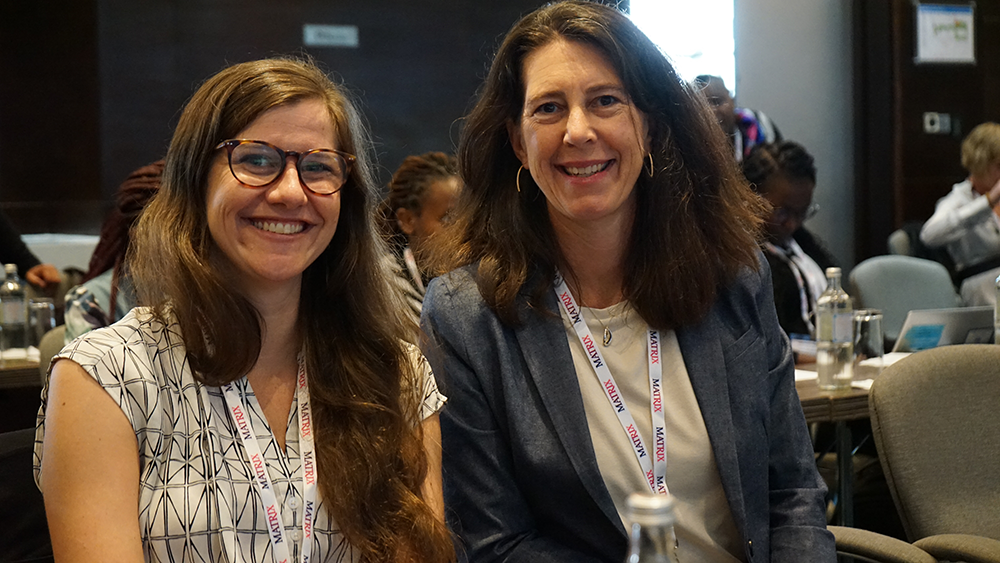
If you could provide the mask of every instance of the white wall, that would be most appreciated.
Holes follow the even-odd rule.
[[[802,144],[815,157],[818,175],[814,199],[821,207],[819,214],[808,222],[807,227],[819,236],[846,270],[854,264],[853,182],[851,0],[735,0],[734,30],[736,55],[737,104],[763,111],[777,124],[784,137]]]

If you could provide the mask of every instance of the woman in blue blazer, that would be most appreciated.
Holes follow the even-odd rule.
[[[769,272],[756,246],[764,204],[746,185],[704,100],[680,80],[664,56],[621,12],[600,4],[570,0],[543,7],[515,24],[498,51],[478,101],[465,124],[458,152],[465,185],[454,223],[439,237],[439,263],[455,270],[431,282],[424,304],[425,351],[450,401],[442,415],[445,502],[471,561],[621,562],[627,545],[624,499],[633,491],[673,495],[676,502],[679,561],[825,562],[835,560],[832,535],[825,529],[824,496],[794,385],[792,358],[775,314]]]

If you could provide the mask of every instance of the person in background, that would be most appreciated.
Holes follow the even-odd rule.
[[[43,264],[31,251],[23,241],[20,234],[14,227],[7,216],[0,211],[0,265],[10,263],[17,264],[19,276],[32,285],[43,290],[56,290],[62,278],[57,268],[51,264]]]
[[[742,163],[742,171],[752,187],[772,205],[764,223],[767,237],[763,245],[766,257],[771,270],[775,305],[780,326],[790,335],[802,335],[810,339],[814,334],[814,318],[816,302],[826,287],[825,268],[837,265],[835,260],[818,239],[802,223],[818,212],[818,205],[812,202],[816,181],[816,170],[813,158],[803,146],[791,141],[756,145]]]
[[[36,446],[36,479],[43,493],[55,557],[59,561],[308,561],[447,562],[456,558],[443,518],[438,411],[445,402],[424,359],[406,342],[404,318],[382,257],[386,251],[375,229],[372,145],[360,116],[344,92],[311,62],[294,59],[268,59],[234,65],[209,78],[186,104],[168,151],[160,190],[141,215],[134,234],[130,268],[142,304],[114,325],[87,333],[66,347],[53,361],[40,412]]]
[[[88,271],[84,277],[83,283],[68,292],[65,299],[65,342],[68,343],[78,336],[96,328],[107,326],[124,317],[136,304],[135,291],[126,267],[126,258],[131,238],[131,231],[141,212],[159,188],[164,168],[164,161],[160,160],[132,172],[120,187],[116,196],[116,205],[103,223],[99,240],[91,257]]]
[[[458,153],[464,184],[453,218],[434,243],[442,269],[458,268],[431,281],[423,304],[424,351],[450,397],[442,416],[446,504],[472,561],[621,562],[627,547],[625,500],[633,492],[669,494],[676,500],[679,561],[834,562],[834,539],[825,526],[825,488],[817,472],[807,429],[794,385],[792,354],[775,316],[769,271],[757,244],[765,204],[746,184],[703,97],[681,81],[659,49],[618,9],[599,3],[566,1],[547,5],[523,17],[505,36],[462,133]]]
[[[994,284],[1000,269],[1000,178],[1000,124],[989,122],[976,126],[964,140],[961,147],[961,163],[970,176],[953,186],[951,192],[937,202],[934,214],[925,222],[920,232],[920,241],[932,248],[945,247],[955,264],[955,279],[960,283],[963,300],[968,305],[994,304],[996,300]]]
[[[777,127],[763,112],[746,108],[736,107],[734,99],[720,76],[700,75],[694,79],[695,86],[700,88],[714,112],[719,124],[727,135],[733,148],[733,153],[737,162],[741,162],[756,144],[780,142],[783,138]]]
[[[418,323],[428,277],[425,252],[428,239],[440,229],[454,205],[461,187],[457,166],[457,158],[442,152],[429,152],[424,154],[407,156],[390,180],[388,195],[381,205],[380,212],[385,233],[389,240],[395,259],[398,285],[403,292],[413,316],[414,324]]]

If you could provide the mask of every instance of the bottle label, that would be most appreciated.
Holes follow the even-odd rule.
[[[2,324],[24,324],[26,321],[26,313],[24,300],[18,299],[4,299],[2,302],[2,309],[0,309],[2,313]]]
[[[836,343],[848,343],[853,342],[853,312],[848,311],[844,313],[837,313],[833,314],[833,332],[831,340]]]

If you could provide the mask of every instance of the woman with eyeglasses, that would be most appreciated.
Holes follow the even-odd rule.
[[[57,561],[451,561],[455,555],[443,519],[438,412],[444,401],[424,359],[403,340],[407,336],[372,219],[374,196],[369,139],[358,114],[341,89],[309,61],[272,59],[234,65],[213,76],[198,90],[184,110],[167,155],[162,187],[139,220],[131,264],[141,304],[118,323],[74,340],[55,358],[39,418],[35,471],[45,502]]]
[[[786,333],[811,337],[814,333],[814,314],[816,301],[827,286],[825,268],[837,265],[833,257],[816,237],[803,226],[803,222],[815,215],[819,208],[812,200],[816,182],[816,170],[813,158],[803,146],[791,141],[756,145],[742,163],[744,174],[755,190],[769,201],[771,209],[765,222],[767,240],[763,243],[764,253],[771,268],[775,302],[779,323]]]

